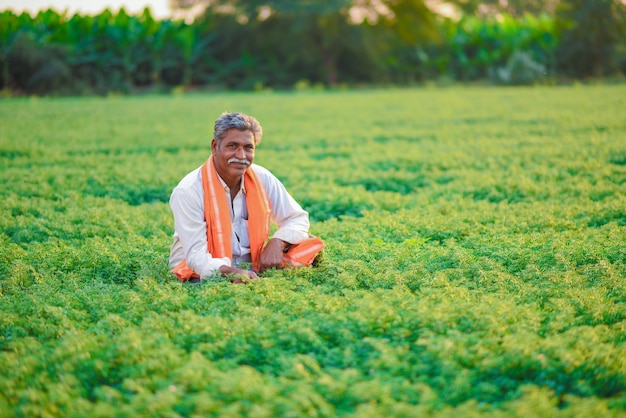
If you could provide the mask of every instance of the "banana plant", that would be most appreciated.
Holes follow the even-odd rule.
[[[200,25],[190,25],[183,22],[179,22],[174,39],[175,44],[179,47],[182,59],[183,74],[182,75],[182,85],[186,87],[192,85],[194,74],[194,69],[196,65],[203,56],[211,54],[207,50],[208,45],[214,40],[215,34],[211,32],[203,33]]]
[[[167,45],[173,42],[175,24],[169,19],[161,21],[155,20],[151,14],[149,8],[145,8],[139,19],[145,30],[144,34],[145,38],[145,44],[146,52],[149,62],[150,74],[146,76],[154,86],[158,86],[162,84],[162,71],[168,64],[167,58],[165,52]]]
[[[122,82],[122,89],[130,89],[133,85],[133,75],[141,62],[146,59],[147,53],[144,42],[146,31],[140,20],[135,16],[128,15],[122,7],[106,28],[106,33],[109,43],[109,49],[112,53],[110,65],[114,71],[116,70],[121,72]]]
[[[549,59],[556,46],[558,37],[553,19],[547,16],[535,17],[527,14],[521,18],[516,18],[507,14],[503,14],[489,18],[480,18],[473,16],[465,16],[458,22],[449,21],[445,27],[446,45],[451,56],[448,70],[456,74],[462,79],[485,77],[491,67],[503,65],[516,51],[523,51],[531,53],[535,59],[544,61]]]

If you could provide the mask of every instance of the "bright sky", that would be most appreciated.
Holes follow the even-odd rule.
[[[140,13],[147,5],[155,18],[164,18],[170,16],[170,11],[168,5],[168,0],[0,0],[0,10],[10,9],[17,13],[24,11],[30,12],[32,14],[37,12],[38,10],[52,8],[60,12],[66,10],[71,14],[77,12],[83,14],[97,14],[107,7],[112,10],[118,10],[123,6],[129,14],[135,14]]]

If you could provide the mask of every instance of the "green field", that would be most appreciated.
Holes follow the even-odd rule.
[[[615,417],[626,415],[626,85],[518,88],[468,88],[279,93],[230,93],[172,96],[88,98],[27,98],[0,100],[0,416],[77,417],[146,416],[309,417]],[[317,268],[270,272],[250,286],[208,281],[197,287],[179,283],[166,269],[173,226],[167,198],[178,181],[208,157],[213,121],[226,110],[250,113],[261,121],[265,134],[254,161],[273,171],[311,215],[313,233],[325,238],[325,258]]]

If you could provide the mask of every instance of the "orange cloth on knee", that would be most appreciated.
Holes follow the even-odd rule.
[[[312,265],[316,257],[324,248],[324,242],[318,237],[311,237],[299,244],[291,245],[287,252],[283,256],[283,263],[281,267],[285,267],[287,265],[291,265],[296,267]]]

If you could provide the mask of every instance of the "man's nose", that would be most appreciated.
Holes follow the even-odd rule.
[[[239,147],[236,152],[236,157],[240,159],[245,159],[246,157],[245,151],[243,147]]]

